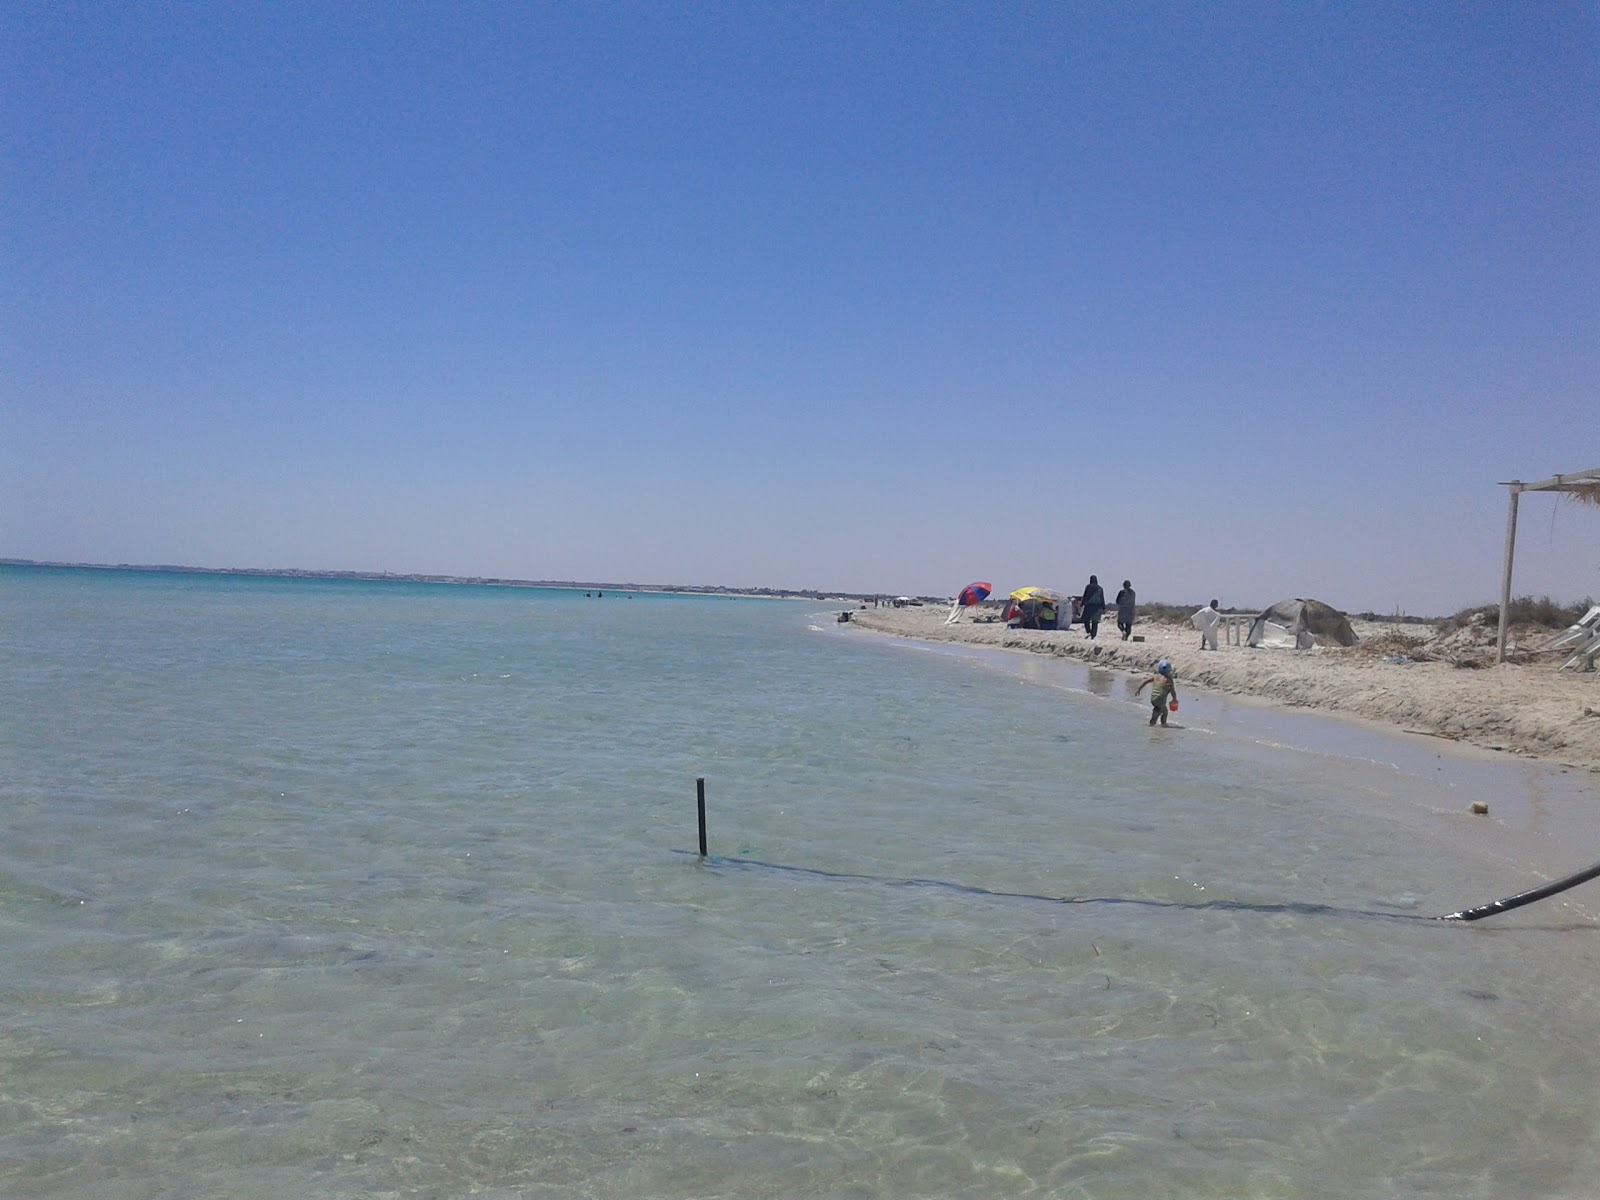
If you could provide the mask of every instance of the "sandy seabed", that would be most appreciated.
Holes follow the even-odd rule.
[[[1092,641],[1080,627],[1047,631],[1011,629],[997,619],[992,606],[963,611],[958,622],[947,624],[948,608],[870,606],[849,611],[849,623],[864,630],[933,642],[953,642],[1084,660],[1109,670],[1145,675],[1162,656],[1173,661],[1181,697],[1190,689],[1202,689],[1380,723],[1403,731],[1600,773],[1600,674],[1560,670],[1561,655],[1536,652],[1553,634],[1546,630],[1512,638],[1518,661],[1493,664],[1490,629],[1443,635],[1431,627],[1352,621],[1363,643],[1352,648],[1320,647],[1306,651],[1253,648],[1224,639],[1215,650],[1200,650],[1200,635],[1188,624],[1136,622],[1133,640],[1122,641],[1110,609]]]

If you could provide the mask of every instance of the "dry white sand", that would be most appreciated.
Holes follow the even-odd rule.
[[[1012,630],[999,622],[980,619],[998,612],[991,606],[966,611],[956,624],[946,624],[948,607],[850,608],[850,623],[860,629],[934,642],[956,642],[1080,659],[1114,670],[1145,674],[1161,656],[1173,660],[1181,694],[1195,687],[1379,722],[1415,735],[1435,737],[1600,773],[1600,673],[1582,674],[1559,670],[1561,655],[1536,652],[1554,635],[1547,629],[1522,633],[1510,640],[1518,661],[1493,664],[1493,628],[1465,629],[1440,637],[1431,627],[1353,622],[1363,645],[1302,651],[1262,649],[1224,643],[1215,651],[1200,651],[1200,635],[1189,625],[1137,622],[1134,632],[1142,641],[1122,641],[1110,609],[1093,641],[1077,626],[1065,631]]]

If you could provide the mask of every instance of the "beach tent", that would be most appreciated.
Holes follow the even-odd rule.
[[[1060,593],[1048,588],[1030,586],[1018,589],[1010,594],[1004,617],[1008,623],[1015,621],[1020,628],[1037,629],[1067,628],[1071,620],[1071,603]],[[1065,625],[1058,623],[1064,615],[1066,619]]]
[[[1251,647],[1307,649],[1320,645],[1354,646],[1358,640],[1345,615],[1319,600],[1292,599],[1277,602],[1261,613],[1252,624],[1247,643]]]

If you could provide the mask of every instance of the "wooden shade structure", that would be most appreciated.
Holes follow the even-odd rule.
[[[1512,481],[1501,483],[1510,489],[1508,524],[1497,641],[1497,662],[1504,662],[1511,597],[1512,576],[1519,498],[1523,491],[1557,492],[1592,503],[1600,503],[1600,467],[1578,473],[1559,475],[1534,483]]]

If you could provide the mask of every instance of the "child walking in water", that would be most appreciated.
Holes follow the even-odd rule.
[[[1166,727],[1168,716],[1168,704],[1177,700],[1177,694],[1173,668],[1170,660],[1163,658],[1156,665],[1154,673],[1144,679],[1135,691],[1136,697],[1148,685],[1152,688],[1151,702],[1152,708],[1149,725],[1153,726],[1157,724],[1158,718],[1162,727]]]

